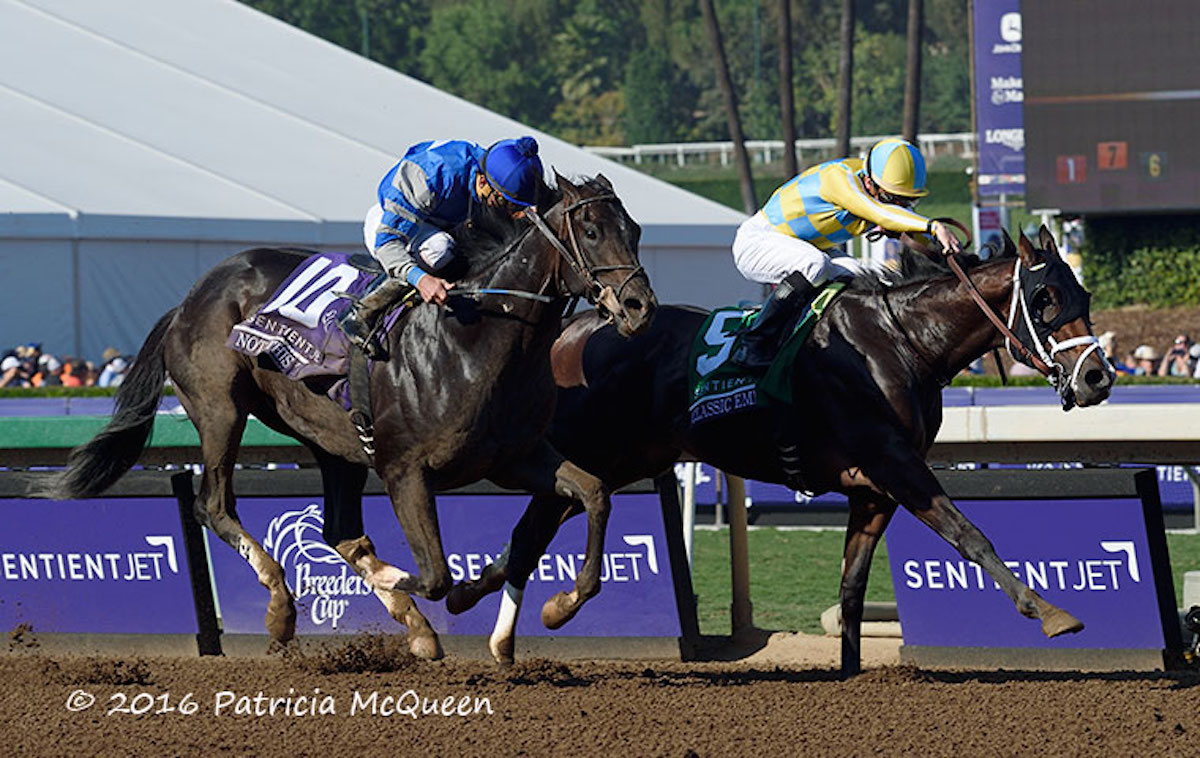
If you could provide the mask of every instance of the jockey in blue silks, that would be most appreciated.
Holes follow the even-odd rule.
[[[453,285],[441,276],[454,260],[454,240],[449,230],[469,217],[474,202],[505,208],[516,218],[534,205],[543,182],[543,170],[536,140],[530,136],[499,141],[486,149],[472,142],[455,140],[429,141],[413,145],[382,179],[378,189],[378,201],[368,209],[364,223],[364,243],[390,276],[385,282],[353,305],[341,321],[342,327],[354,342],[370,351],[367,343],[375,318],[411,286],[417,289],[424,301],[444,304]]]

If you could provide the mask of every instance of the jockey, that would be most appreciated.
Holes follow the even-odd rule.
[[[907,141],[888,137],[872,146],[865,161],[852,157],[814,165],[780,186],[761,210],[740,225],[732,249],[736,268],[751,281],[777,285],[751,328],[744,335],[732,360],[748,368],[768,366],[773,358],[779,329],[829,280],[850,278],[863,268],[839,246],[877,226],[890,233],[923,233],[933,236],[945,247],[959,252],[962,246],[946,226],[911,211],[921,197],[927,195],[925,161],[919,149]]]
[[[445,303],[453,284],[441,278],[454,259],[454,240],[449,230],[469,217],[474,202],[508,210],[514,218],[519,217],[535,202],[544,178],[536,140],[528,136],[498,141],[487,149],[467,141],[428,141],[413,145],[382,179],[378,189],[378,201],[368,209],[364,223],[364,243],[390,276],[383,284],[357,302],[344,315],[340,324],[352,341],[369,351],[368,340],[375,318],[410,286],[415,287],[425,302]]]

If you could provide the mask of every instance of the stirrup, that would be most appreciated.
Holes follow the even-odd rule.
[[[368,326],[359,317],[355,306],[351,306],[337,321],[339,327],[354,346],[358,347],[368,358],[377,361],[382,360],[386,355],[375,338],[377,328]]]

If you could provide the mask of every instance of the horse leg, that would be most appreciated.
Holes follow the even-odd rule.
[[[588,517],[588,527],[584,563],[576,577],[575,588],[569,592],[559,592],[545,603],[542,610],[542,622],[549,629],[558,629],[573,617],[587,600],[599,592],[604,541],[611,504],[608,493],[602,481],[567,460],[544,439],[530,456],[492,480],[504,487],[527,490],[536,494],[557,495],[580,501]]]
[[[447,594],[452,582],[441,539],[434,492],[423,471],[417,468],[410,468],[398,473],[388,471],[384,479],[394,510],[407,539],[419,573],[415,576],[402,571],[390,589],[416,594],[430,600],[440,600]]]
[[[896,508],[896,503],[881,493],[857,486],[850,493],[850,515],[846,534],[840,591],[842,677],[848,678],[861,672],[861,627],[866,589],[872,559],[877,545]]]
[[[372,590],[393,619],[407,627],[410,652],[418,657],[434,660],[442,657],[443,653],[435,632],[407,593],[391,589],[406,573],[378,558],[373,543],[364,533],[362,517],[362,493],[368,471],[365,466],[351,463],[331,455],[313,446],[313,451],[322,471],[325,507],[323,537],[356,572]]]
[[[500,559],[486,566],[478,579],[456,584],[447,597],[447,605],[453,613],[460,613],[472,607],[483,597],[502,588],[504,592],[493,631],[489,639],[489,649],[495,661],[504,666],[514,661],[515,628],[528,579],[564,520],[582,510],[577,502],[565,497],[554,495],[534,495],[518,523],[514,528],[510,541]]]
[[[1084,624],[1070,614],[1046,601],[1016,577],[997,555],[992,544],[954,505],[925,463],[914,454],[900,458],[892,457],[883,465],[888,466],[887,482],[881,472],[872,472],[873,480],[948,542],[965,558],[981,566],[1009,597],[1021,613],[1027,617],[1042,620],[1042,632],[1049,637],[1082,630]]]
[[[243,527],[237,515],[233,484],[233,468],[248,414],[231,396],[214,393],[202,403],[192,402],[177,378],[177,395],[198,431],[204,468],[198,496],[195,502],[195,517],[200,524],[207,526],[242,556],[254,570],[259,582],[271,593],[264,623],[273,641],[283,643],[290,641],[295,635],[296,613],[294,600],[287,586],[283,569]],[[229,385],[236,388],[236,376]]]

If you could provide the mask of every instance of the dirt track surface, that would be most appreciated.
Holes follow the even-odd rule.
[[[1104,755],[1179,756],[1200,753],[1200,675],[981,673],[928,672],[894,666],[875,668],[848,682],[839,681],[832,668],[755,663],[522,662],[503,672],[482,661],[449,660],[431,664],[407,658],[392,641],[362,640],[318,653],[266,658],[128,658],[22,654],[0,655],[0,751],[5,755],[186,755],[241,754],[268,756],[417,755],[440,756],[585,754],[631,756],[825,755]],[[282,702],[272,717],[265,699],[289,697],[307,713],[313,706],[294,697],[316,695],[337,713],[288,716]],[[444,705],[449,696],[453,715],[420,715],[425,699]],[[196,709],[193,714],[156,713],[164,705]],[[105,713],[116,706],[140,710],[153,700],[149,713]],[[96,698],[92,707],[72,712],[88,700],[79,691]],[[491,710],[474,711],[485,697]],[[215,711],[220,700],[229,701],[218,716]]]

